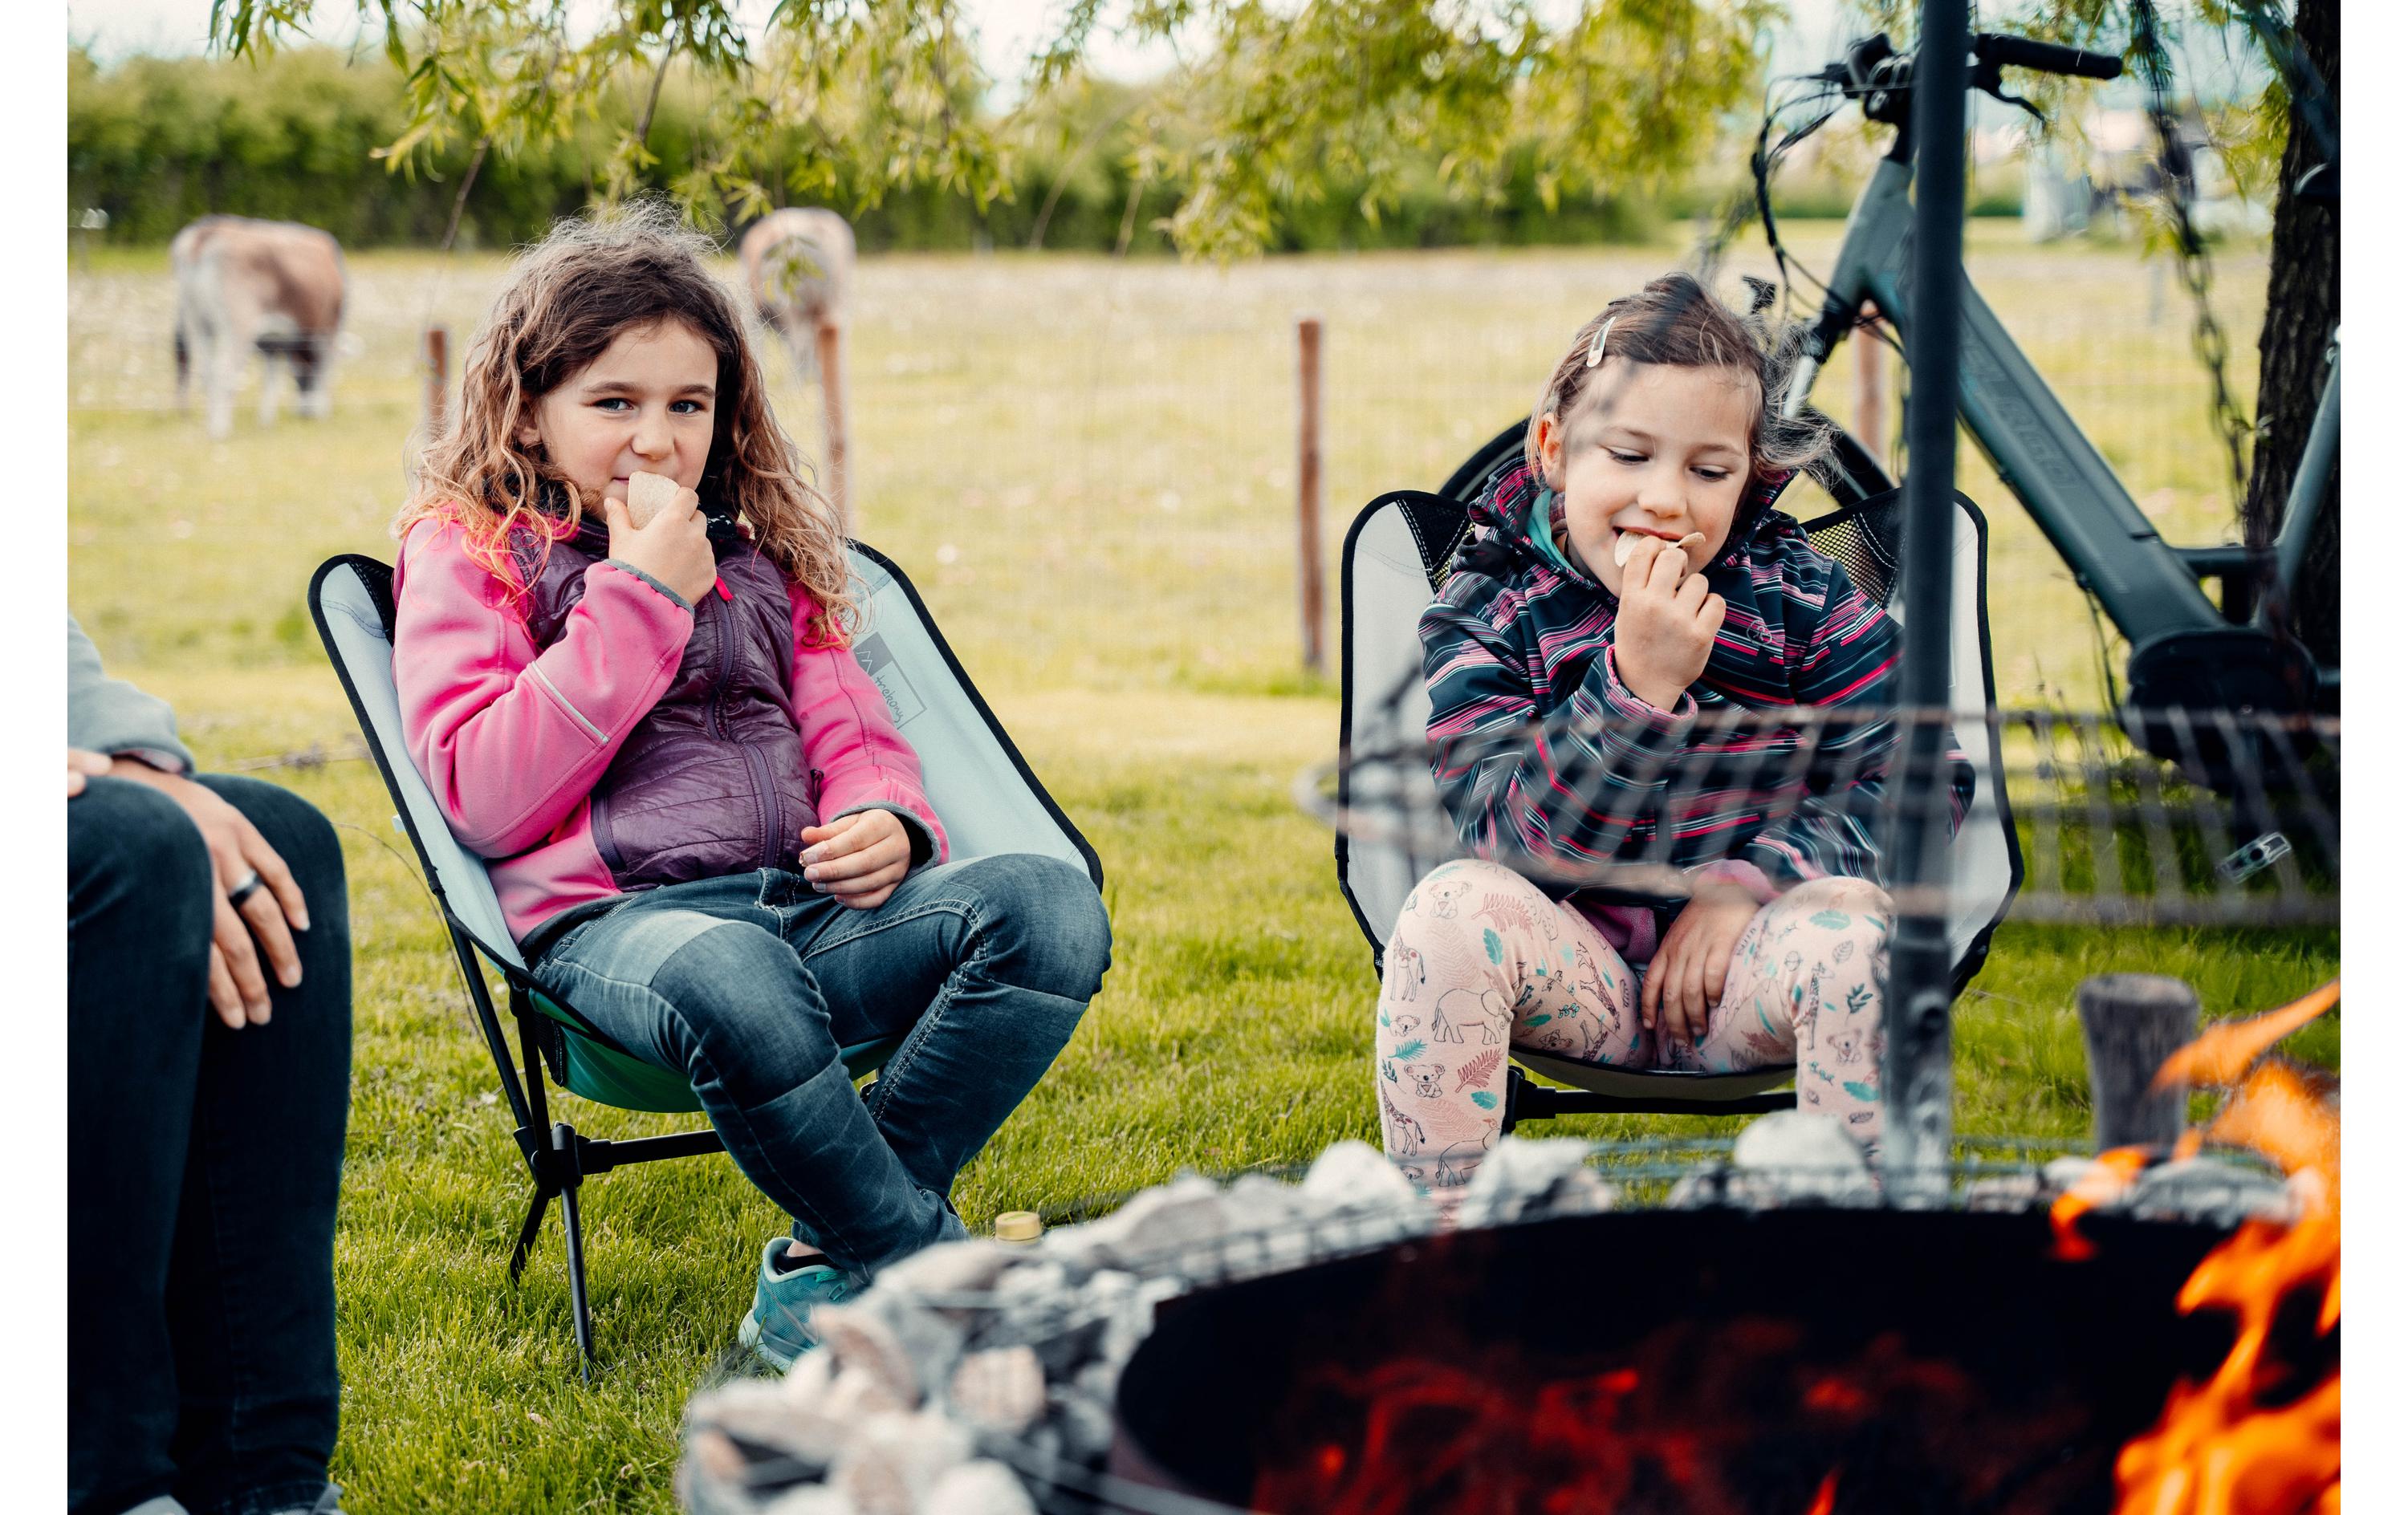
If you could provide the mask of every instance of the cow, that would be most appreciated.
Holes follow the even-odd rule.
[[[806,376],[812,377],[816,332],[821,322],[840,320],[853,273],[855,248],[853,231],[841,216],[824,208],[787,208],[775,211],[749,227],[739,240],[738,258],[760,319],[782,338]]]
[[[175,351],[179,407],[189,407],[189,382],[196,367],[208,395],[208,426],[210,436],[223,439],[232,429],[233,391],[251,350],[262,357],[261,423],[272,422],[278,403],[277,363],[280,358],[291,367],[303,414],[321,419],[329,412],[328,390],[346,293],[346,275],[341,252],[332,236],[304,224],[211,215],[184,227],[171,243],[171,264],[177,289]]]

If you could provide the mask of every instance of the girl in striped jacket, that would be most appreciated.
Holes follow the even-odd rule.
[[[1768,403],[1778,378],[1755,330],[1685,275],[1673,275],[1610,306],[1581,329],[1534,409],[1524,459],[1472,511],[1475,533],[1420,625],[1438,790],[1470,856],[1440,865],[1409,894],[1390,939],[1378,1013],[1375,1081],[1388,1151],[1414,1180],[1440,1192],[1460,1187],[1497,1140],[1512,1046],[1612,1065],[1726,1072],[1796,1062],[1800,1108],[1834,1117],[1870,1152],[1879,1142],[1880,990],[1891,914],[1874,840],[1893,727],[1878,712],[1892,697],[1896,624],[1773,504],[1786,481],[1826,445],[1821,430],[1782,421]],[[1685,899],[1637,906],[1562,883],[1641,856],[1666,857],[1687,873]],[[1779,707],[1862,707],[1801,754],[1798,729],[1733,717]],[[1971,795],[1971,765],[1952,752],[1952,825]]]

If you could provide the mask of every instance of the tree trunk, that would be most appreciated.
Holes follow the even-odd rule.
[[[2292,191],[2299,178],[2322,157],[2295,99],[2280,170],[2272,224],[2266,313],[2259,341],[2258,434],[2243,516],[2245,541],[2258,546],[2272,544],[2320,399],[2328,346],[2340,314],[2339,218],[2336,205],[2301,201]],[[2321,520],[2309,548],[2290,615],[2293,630],[2321,663],[2338,665],[2340,649],[2340,479],[2337,455]],[[2339,0],[2298,0],[2295,23],[2302,50],[2325,79],[2338,113],[2340,91]]]

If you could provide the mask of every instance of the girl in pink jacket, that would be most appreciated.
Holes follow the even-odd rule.
[[[855,615],[840,528],[771,412],[738,307],[703,264],[710,244],[658,207],[564,223],[518,262],[470,354],[457,424],[428,444],[399,522],[394,668],[410,751],[463,843],[482,855],[538,983],[633,1054],[685,1075],[740,1168],[792,1218],[765,1249],[742,1339],[781,1368],[812,1343],[809,1313],[922,1245],[965,1235],[947,1197],[955,1174],[1027,1093],[1068,1040],[1109,963],[1109,923],[1086,873],[1049,856],[1007,855],[948,863],[944,829],[922,793],[918,763],[849,647]],[[851,1086],[838,1049],[888,1035],[905,1038],[865,1102]]]

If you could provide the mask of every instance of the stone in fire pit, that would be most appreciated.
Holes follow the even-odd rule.
[[[1035,1508],[1006,1464],[1100,1465],[1113,1440],[1112,1402],[1121,1369],[1153,1326],[1155,1305],[1194,1288],[1285,1271],[1426,1235],[1439,1225],[1435,1208],[1373,1147],[1348,1141],[1326,1150],[1297,1185],[1252,1174],[1225,1186],[1194,1174],[1140,1193],[1105,1220],[1054,1230],[1030,1247],[980,1239],[934,1248],[889,1270],[857,1298],[815,1316],[826,1342],[783,1380],[738,1379],[698,1394],[690,1408],[679,1494],[696,1515],[997,1515]],[[1463,1195],[1460,1224],[1489,1225],[1611,1208],[1615,1191],[1585,1165],[1586,1142],[1505,1140]]]

